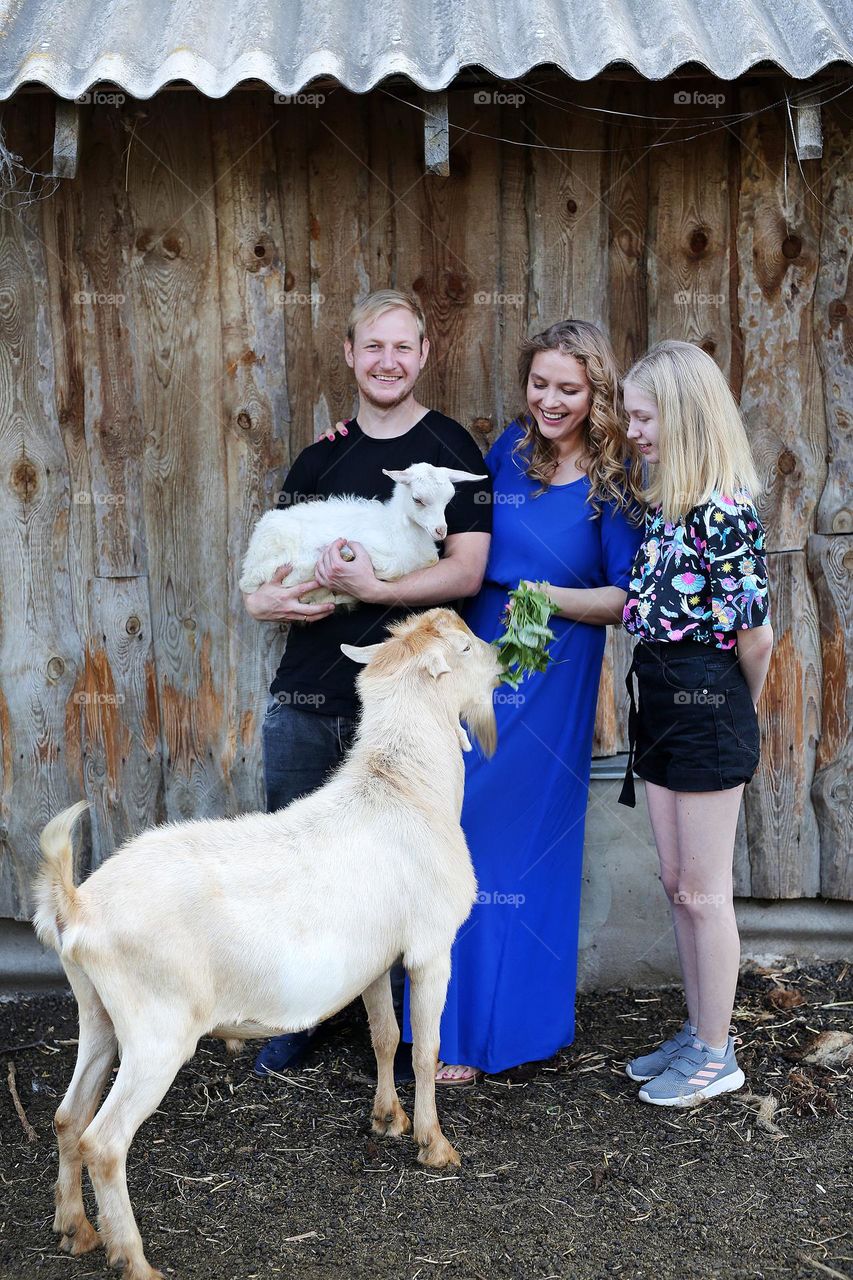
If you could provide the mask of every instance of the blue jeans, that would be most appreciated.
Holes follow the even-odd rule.
[[[268,813],[286,806],[296,799],[317,790],[341,761],[352,743],[356,727],[355,718],[308,712],[287,704],[285,695],[273,696],[269,699],[262,727],[262,742],[266,807]]]

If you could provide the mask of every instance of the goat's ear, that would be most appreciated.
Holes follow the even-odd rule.
[[[408,471],[392,470],[383,469],[382,473],[393,480],[395,483],[412,484],[412,476]]]
[[[422,666],[434,679],[438,679],[442,674],[449,673],[451,669],[448,664],[442,651],[435,647],[431,647],[422,653],[420,661]]]
[[[436,469],[442,473],[450,482],[454,483],[471,482],[485,480],[489,478],[488,474],[478,475],[459,470],[441,467]]]
[[[355,662],[366,665],[381,647],[381,643],[360,647],[342,643],[340,646],[341,652]]]

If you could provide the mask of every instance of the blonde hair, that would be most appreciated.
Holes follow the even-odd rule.
[[[356,326],[360,323],[373,321],[392,309],[403,308],[413,316],[416,322],[421,346],[424,340],[426,328],[424,314],[416,297],[410,293],[394,289],[383,289],[372,292],[354,306],[348,318],[347,337],[350,343],[354,342]]]
[[[592,391],[589,413],[584,426],[584,444],[579,463],[591,481],[589,501],[597,512],[605,502],[613,502],[620,509],[630,508],[633,500],[632,485],[639,489],[641,463],[628,445],[616,359],[606,335],[595,325],[585,321],[567,319],[524,341],[519,354],[518,373],[521,390],[525,397],[533,360],[539,352],[554,351],[574,357],[584,368]],[[534,417],[527,411],[519,418],[524,433],[513,450],[525,458],[527,475],[542,486],[535,497],[547,491],[559,461],[556,445],[542,436]],[[626,462],[632,458],[631,481],[626,473]]]
[[[708,500],[714,490],[730,496],[743,489],[752,497],[758,494],[760,485],[741,415],[724,375],[710,356],[693,343],[669,340],[657,344],[630,369],[624,380],[656,403],[660,433],[658,437],[659,465],[641,497],[649,506],[660,506],[665,520],[674,522]]]

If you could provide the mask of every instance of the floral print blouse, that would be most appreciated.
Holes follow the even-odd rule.
[[[673,642],[688,638],[724,650],[736,646],[736,631],[770,623],[764,545],[764,531],[749,494],[742,490],[730,497],[715,491],[706,503],[694,509],[676,523],[664,522],[659,506],[646,512],[644,540],[635,559],[622,619],[625,629],[643,640]]]

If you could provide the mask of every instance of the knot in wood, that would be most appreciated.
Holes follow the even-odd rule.
[[[836,299],[831,302],[828,309],[829,319],[831,323],[836,323],[844,319],[848,314],[848,306],[842,299]]]
[[[487,435],[493,430],[493,420],[489,417],[478,417],[471,420],[470,426],[473,431],[483,435]]]
[[[21,458],[14,464],[11,474],[11,484],[14,491],[23,502],[31,502],[38,489],[38,469],[29,459]]]
[[[125,624],[125,629],[128,635],[135,636],[141,631],[141,621],[137,615],[130,615]]]
[[[709,242],[709,236],[705,229],[700,227],[693,230],[689,238],[689,248],[692,255],[696,257],[700,257],[706,252]]]
[[[566,205],[567,210],[570,215],[573,215],[577,213],[578,206],[577,202],[573,199],[568,199]]]
[[[285,272],[283,283],[285,292],[292,292],[296,283],[294,274],[289,270]]]
[[[50,680],[55,681],[61,677],[65,669],[65,662],[58,656],[54,656],[49,661],[47,665],[47,675]]]
[[[452,302],[461,303],[465,301],[468,291],[468,281],[465,276],[459,273],[447,272],[445,280],[445,291],[446,295]]]
[[[778,470],[783,474],[791,474],[794,470],[796,466],[796,457],[790,450],[786,449],[780,455],[777,462]]]
[[[794,235],[790,235],[785,237],[782,243],[782,253],[785,258],[791,260],[795,259],[800,256],[802,249],[802,242],[799,236]]]
[[[237,416],[237,425],[243,430],[250,430],[252,426],[252,421],[249,413],[242,409]]]

